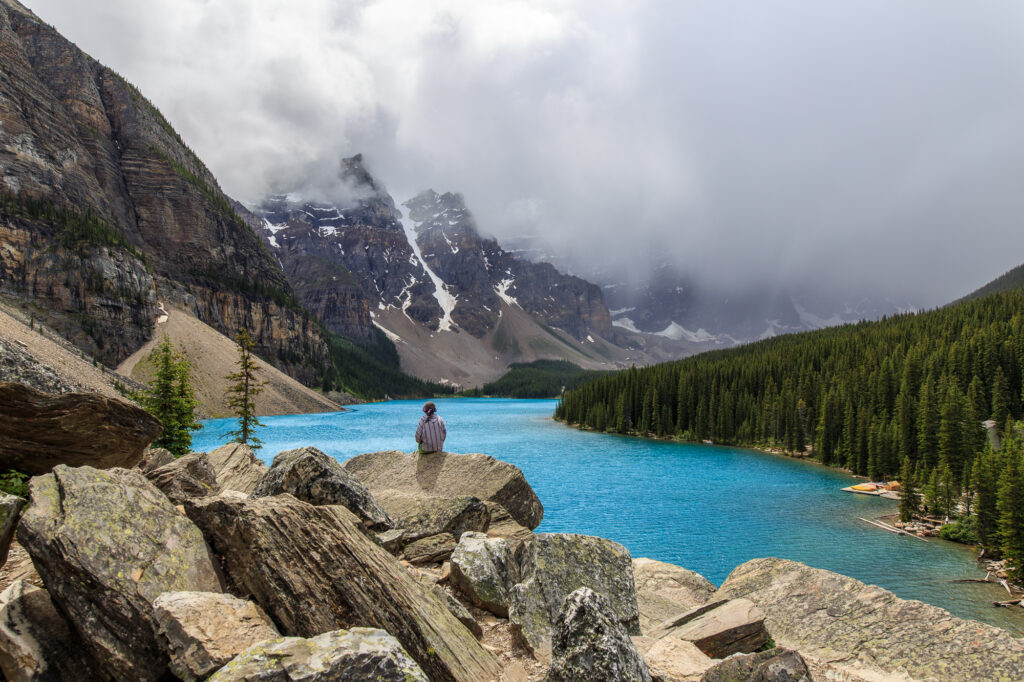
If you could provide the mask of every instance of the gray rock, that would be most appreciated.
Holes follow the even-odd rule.
[[[582,587],[588,587],[607,599],[618,621],[630,635],[639,635],[639,617],[634,585],[631,558],[628,551],[616,542],[592,536],[540,533],[524,546],[520,560],[521,580],[511,591],[509,610],[510,625],[521,641],[540,658],[550,656],[552,628],[566,596]]]
[[[732,656],[707,670],[701,678],[701,682],[812,682],[812,677],[806,663],[798,652],[782,648],[774,648],[767,651],[745,655]]]
[[[343,505],[362,519],[366,526],[375,530],[386,530],[394,525],[390,517],[358,479],[348,472],[333,458],[313,447],[304,447],[299,449],[280,452],[275,458],[271,466],[256,485],[252,493],[252,497],[263,497],[285,493],[291,494],[297,498],[315,505]]]
[[[646,650],[641,649],[654,681],[673,682],[684,680],[697,680],[707,670],[714,665],[714,661],[695,646],[692,642],[668,637],[654,641]],[[634,642],[647,638],[633,638]]]
[[[0,670],[8,682],[48,681],[59,682],[63,680],[90,679],[96,676],[93,663],[85,654],[83,643],[76,632],[54,606],[45,590],[18,580],[0,594]]]
[[[209,678],[209,682],[336,682],[363,680],[373,680],[381,682],[429,682],[427,676],[402,648],[399,642],[383,630],[358,627],[353,629],[328,632],[309,639],[288,637],[257,644],[239,655]]]
[[[203,679],[255,644],[281,636],[262,609],[250,601],[222,593],[188,592],[172,592],[160,595],[154,602],[155,615],[170,659],[170,669],[180,679],[191,682]]]
[[[38,587],[43,587],[42,580],[36,571],[31,558],[22,546],[15,539],[11,542],[6,562],[0,568],[0,592],[18,580],[22,580]]]
[[[176,459],[169,463],[147,471],[143,470],[144,475],[175,504],[183,504],[185,499],[215,495],[219,490],[215,472],[208,459],[206,453],[191,453]]]
[[[468,532],[463,534],[451,557],[451,580],[475,605],[504,618],[508,617],[511,589],[520,581],[520,572],[509,542],[503,538],[493,538],[481,533]]]
[[[170,591],[220,591],[221,587],[207,546],[198,528],[174,508],[170,501],[137,470],[74,468],[58,465],[51,474],[35,477],[30,481],[31,499],[19,525],[18,538],[32,558],[56,606],[68,615],[105,676],[118,679],[157,680],[166,672],[168,659],[158,639],[152,603],[160,594]]]
[[[494,502],[484,501],[490,514],[490,522],[486,531],[487,535],[493,537],[499,537],[507,539],[514,552],[518,551],[522,544],[532,538],[534,534],[532,530],[518,523],[504,507]]]
[[[213,497],[186,501],[186,513],[198,524],[221,559],[224,572],[239,594],[247,594],[269,614],[284,635],[306,637],[359,624],[384,629],[392,634],[433,680],[476,681],[498,676],[498,661],[481,646],[459,621],[391,555],[363,534],[345,507],[311,505],[286,494],[263,498]]]
[[[437,498],[426,500],[418,500],[405,510],[404,514],[393,516],[396,527],[403,529],[405,533],[403,541],[407,543],[441,533],[448,533],[457,538],[467,531],[482,531],[487,528],[490,518],[486,505],[477,498],[470,496],[462,496],[451,498]]]
[[[447,608],[452,615],[464,625],[479,640],[483,634],[482,628],[466,607],[439,584],[437,584],[432,576],[417,571],[416,576],[420,583],[432,591]]]
[[[647,558],[633,559],[634,580],[640,617],[640,628],[645,634],[664,621],[683,612],[707,603],[716,590],[716,586],[699,574],[681,567]]]
[[[711,658],[724,658],[736,653],[753,653],[767,643],[769,636],[764,624],[765,614],[748,599],[716,600],[687,612],[658,626],[651,633],[654,638],[671,637],[691,642]]]
[[[0,440],[4,445],[4,466],[31,475],[49,473],[58,463],[73,466],[89,465],[101,468],[134,466],[138,463],[144,450],[161,432],[161,425],[157,419],[140,408],[126,402],[91,393],[77,393],[58,395],[43,393],[23,384],[0,382]]]
[[[208,459],[216,474],[217,482],[221,490],[232,490],[248,494],[252,492],[259,481],[267,471],[266,465],[256,457],[251,448],[246,445],[235,443],[230,443],[207,453]]]
[[[519,469],[512,465],[482,454],[437,453],[426,456],[389,451],[359,455],[345,462],[344,467],[358,478],[393,516],[387,500],[398,495],[429,497],[455,497],[469,495],[486,502],[495,502],[505,508],[517,523],[529,529],[537,528],[543,517],[543,506]]]
[[[783,559],[755,559],[735,568],[716,594],[717,598],[747,598],[766,613],[766,625],[777,645],[798,650],[813,668],[814,659],[827,662],[837,675],[856,676],[865,669],[876,678],[883,675],[950,681],[1019,679],[1024,668],[1024,642],[993,626],[952,616],[945,610],[916,601],[900,599],[889,591],[837,574]]]
[[[565,600],[554,626],[552,660],[545,682],[614,682],[622,680],[651,681],[647,665],[622,626],[608,601],[598,593],[584,587],[572,592]]]
[[[381,546],[393,554],[398,554],[401,550],[402,545],[405,537],[405,530],[401,529],[391,529],[386,531],[376,534],[376,539]]]
[[[454,537],[449,533],[439,533],[413,542],[405,546],[403,553],[405,559],[413,564],[439,563],[449,558],[456,545]]]
[[[144,451],[142,458],[136,466],[145,474],[155,469],[175,461],[175,456],[168,450],[164,448],[152,448]]]
[[[27,500],[17,496],[8,494],[0,494],[0,567],[6,562],[8,554],[21,511]]]

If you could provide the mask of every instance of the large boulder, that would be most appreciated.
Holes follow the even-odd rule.
[[[717,589],[715,585],[699,574],[681,567],[647,558],[632,559],[641,630],[646,634],[654,627],[666,620],[683,612],[706,603]]]
[[[230,490],[250,494],[266,472],[268,467],[256,456],[249,446],[237,443],[229,443],[207,453],[207,457],[216,474],[216,480],[221,490]]]
[[[993,626],[955,617],[942,609],[916,601],[900,599],[888,591],[851,578],[788,560],[772,558],[751,560],[734,569],[717,593],[716,598],[746,598],[766,613],[766,625],[777,645],[798,650],[813,668],[814,658],[828,663],[837,675],[860,676],[872,678],[902,675],[917,679],[966,680],[1019,679],[1024,668],[1024,642]]]
[[[509,617],[512,628],[522,642],[536,655],[543,659],[550,656],[552,629],[566,597],[581,587],[589,588],[607,599],[617,620],[629,635],[640,635],[639,620],[630,553],[623,546],[603,538],[581,535],[540,533],[524,545],[520,559],[521,582],[513,587],[510,597]]]
[[[654,641],[645,649],[640,649],[654,679],[669,682],[697,679],[716,663],[691,642],[668,637]],[[646,638],[633,638],[635,642]]]
[[[433,453],[429,455],[409,454],[397,451],[387,451],[360,455],[345,462],[344,467],[361,481],[390,513],[387,500],[401,494],[425,497],[454,497],[470,495],[486,502],[495,502],[505,508],[517,523],[529,529],[537,528],[543,517],[543,506],[519,469],[513,465],[482,454]]]
[[[279,633],[262,609],[253,603],[228,594],[199,592],[171,592],[160,595],[154,602],[155,615],[170,658],[170,669],[179,679],[191,682],[203,679],[255,644],[280,637]]]
[[[811,682],[812,677],[806,663],[798,652],[782,648],[773,648],[766,651],[744,655],[732,656],[707,670],[701,678],[701,682]]]
[[[343,505],[358,516],[367,527],[376,530],[386,530],[395,524],[362,483],[342,467],[337,460],[312,446],[278,453],[270,467],[256,485],[252,493],[253,498],[288,493],[299,499],[315,505]]]
[[[485,501],[490,517],[486,532],[488,536],[506,538],[510,543],[514,551],[518,551],[522,544],[532,538],[533,534],[532,530],[518,523],[504,507],[495,502]]]
[[[153,602],[161,593],[173,591],[220,591],[221,586],[208,548],[198,528],[173,507],[170,501],[137,470],[78,468],[57,465],[52,473],[30,480],[31,500],[19,524],[18,539],[31,556],[55,604],[67,614],[106,676],[117,679],[158,680],[167,670],[168,658],[158,640],[158,626],[153,613]]]
[[[269,614],[283,634],[310,638],[323,632],[362,625],[382,628],[396,637],[432,680],[484,680],[497,676],[498,663],[430,591],[420,585],[396,559],[362,533],[348,510],[339,506],[313,506],[286,494],[263,498],[243,498],[225,495],[187,501],[186,512],[199,526],[222,561],[224,571],[238,593],[248,595]]]
[[[144,451],[141,459],[136,466],[140,470],[145,474],[155,469],[175,461],[175,455],[165,448],[151,448]]]
[[[160,422],[142,409],[126,402],[91,393],[47,394],[20,383],[0,382],[0,442],[4,443],[4,467],[35,475],[48,473],[57,465],[80,466],[87,465],[99,468],[131,467],[139,462],[145,449],[161,432]]]
[[[0,670],[7,682],[52,681],[95,678],[94,664],[85,653],[82,641],[63,615],[57,611],[45,590],[19,580],[0,593]]]
[[[14,495],[6,494],[0,494],[0,567],[6,562],[8,554],[21,511],[25,504],[25,499]]]
[[[651,675],[644,660],[636,648],[607,600],[599,594],[584,587],[567,596],[556,620],[553,636],[552,659],[546,682],[569,682],[630,680],[638,682],[651,681]]]
[[[511,589],[520,581],[520,571],[509,542],[503,538],[493,538],[481,533],[468,532],[463,534],[451,557],[451,580],[475,605],[504,618],[508,617]]]
[[[273,640],[255,645],[241,654],[210,677],[208,682],[339,682],[349,680],[372,680],[380,682],[428,682],[428,677],[403,649],[398,641],[383,630],[359,627],[328,632],[309,639],[290,637]]]
[[[490,516],[486,505],[477,498],[469,495],[447,498],[435,498],[412,501],[406,498],[410,505],[401,507],[401,513],[393,515],[395,526],[405,531],[402,542],[407,543],[442,533],[450,533],[457,541],[464,532],[485,530],[489,524]]]
[[[215,495],[219,490],[216,474],[205,453],[191,453],[178,458],[167,464],[148,471],[143,470],[145,476],[175,504],[182,504],[185,499]]]
[[[403,552],[403,558],[413,564],[423,564],[440,563],[449,558],[457,545],[453,535],[445,532],[419,539],[405,546]]]
[[[724,658],[735,653],[752,653],[767,643],[769,636],[764,624],[765,614],[747,599],[728,600],[717,600],[691,610],[663,623],[651,631],[651,636],[658,638],[670,637],[691,642],[711,658]]]

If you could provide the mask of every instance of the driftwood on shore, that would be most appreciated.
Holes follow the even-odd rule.
[[[1024,598],[1012,600],[1004,601],[994,601],[992,606],[1001,607],[1008,607],[1016,605],[1024,607]]]
[[[879,527],[894,533],[908,536],[922,541],[929,542],[926,538],[921,537],[909,532],[881,522],[868,520],[862,517],[857,517],[861,520],[872,525]]]

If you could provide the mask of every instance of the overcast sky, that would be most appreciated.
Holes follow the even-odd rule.
[[[501,238],[536,233],[586,267],[607,263],[643,272],[653,254],[721,284],[768,286],[790,284],[878,295],[932,306],[953,299],[1024,261],[1024,5],[1020,0],[702,0],[360,0],[27,0],[28,6],[85,50],[133,81],[164,113],[232,195],[244,201],[257,201],[268,186],[284,181],[322,186],[341,157],[359,152],[400,203],[424,188],[463,192],[481,227]]]

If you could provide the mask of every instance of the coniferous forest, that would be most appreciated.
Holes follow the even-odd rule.
[[[901,514],[922,513],[962,518],[957,525],[958,539],[978,539],[992,552],[1017,560],[1017,577],[1024,575],[1024,448],[1013,422],[1021,418],[1024,371],[1024,291],[997,294],[931,311],[785,336],[672,362],[608,375],[566,393],[556,409],[556,419],[599,431],[781,449],[791,453],[809,453],[823,464],[845,468],[875,480],[900,479],[905,491]],[[994,420],[1003,445],[995,452],[982,422]]]

